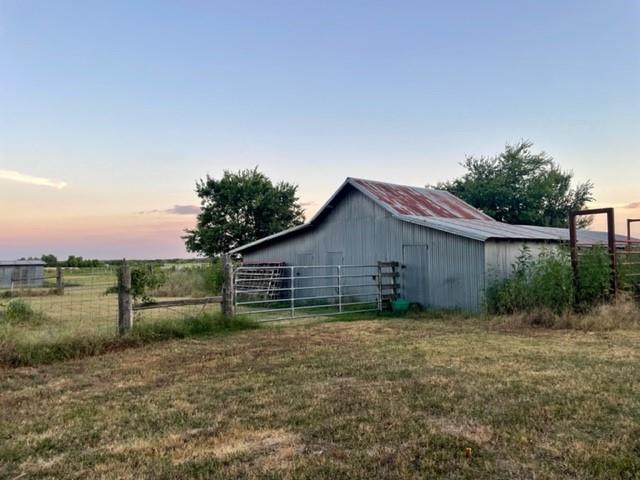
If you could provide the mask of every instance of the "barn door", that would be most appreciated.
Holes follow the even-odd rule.
[[[429,271],[428,252],[428,245],[403,245],[403,255],[402,280],[401,285],[404,298],[410,302],[420,304],[424,307],[428,306],[429,289],[428,280]]]

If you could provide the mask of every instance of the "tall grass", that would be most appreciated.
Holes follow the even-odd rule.
[[[223,279],[222,269],[220,261],[217,259],[210,264],[206,265],[199,265],[180,268],[173,266],[164,270],[164,281],[159,285],[154,288],[149,290],[149,296],[154,297],[198,297],[218,294],[221,291]]]
[[[493,281],[486,293],[486,303],[489,313],[510,314],[544,310],[553,315],[561,315],[574,311],[587,312],[596,306],[604,304],[611,299],[610,282],[610,257],[604,248],[592,248],[581,254],[575,282],[571,265],[570,255],[568,249],[547,249],[535,258],[526,247],[521,253],[514,265],[512,275],[508,278]]]
[[[48,339],[39,337],[31,338],[24,335],[16,335],[14,330],[6,328],[0,329],[0,365],[12,367],[33,365],[90,356],[130,347],[143,345],[151,342],[179,338],[202,336],[223,335],[242,330],[259,328],[258,323],[241,316],[226,320],[221,314],[203,314],[187,319],[170,319],[135,325],[126,336],[99,335],[83,336],[73,335]]]

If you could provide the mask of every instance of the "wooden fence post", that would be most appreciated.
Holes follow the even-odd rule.
[[[133,325],[133,304],[131,292],[131,270],[124,259],[118,273],[118,331],[119,335],[124,335],[130,330]]]
[[[63,270],[61,266],[57,266],[56,269],[56,294],[59,295],[64,295],[64,275]]]
[[[233,317],[235,313],[233,276],[233,263],[229,254],[225,254],[222,259],[223,263],[223,274],[222,303],[222,313],[225,318],[229,319]]]

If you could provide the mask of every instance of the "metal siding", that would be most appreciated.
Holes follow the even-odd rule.
[[[487,282],[491,283],[497,279],[501,279],[509,277],[513,271],[513,266],[526,246],[534,257],[539,255],[543,250],[552,248],[554,249],[559,248],[558,244],[539,241],[491,240],[485,243],[485,266]]]
[[[370,264],[380,261],[402,261],[402,246],[408,244],[428,244],[429,285],[428,294],[419,298],[410,298],[406,300],[437,308],[454,308],[476,311],[480,310],[485,278],[484,263],[484,247],[481,242],[398,220],[362,193],[354,190],[348,193],[335,207],[327,217],[315,227],[255,249],[244,254],[245,262],[282,261],[293,265],[298,264],[300,254],[312,254],[316,265],[323,265],[330,252],[344,251],[344,265]]]
[[[424,244],[420,245],[410,245],[403,245],[402,254],[401,284],[402,294],[405,299],[416,299],[420,298],[425,299],[429,298],[429,250],[428,245]]]
[[[28,261],[23,263],[16,262],[16,263],[5,262],[0,267],[0,288],[10,288],[14,281],[17,288],[33,287],[39,287],[43,285],[44,275],[44,268],[43,264]]]

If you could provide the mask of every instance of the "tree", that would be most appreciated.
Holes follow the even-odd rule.
[[[47,267],[54,267],[58,265],[58,261],[56,256],[52,254],[43,254],[41,258],[42,261],[44,261]]]
[[[572,188],[573,173],[562,170],[545,152],[536,153],[532,151],[533,142],[521,141],[513,145],[506,145],[505,151],[493,157],[469,157],[461,164],[467,171],[463,176],[452,181],[438,184],[437,188],[447,190],[495,219],[506,223],[558,227],[567,227],[569,211],[583,209],[587,203],[594,200],[592,195],[593,185],[589,180]],[[590,217],[579,218],[579,227],[584,228],[592,222]]]
[[[196,191],[201,201],[201,212],[198,216],[196,229],[186,231],[187,235],[183,237],[188,251],[213,257],[239,246],[300,224],[304,222],[304,215],[297,196],[297,185],[284,182],[274,183],[265,175],[255,168],[235,172],[225,171],[220,180],[208,176],[196,182]]]

